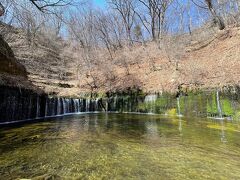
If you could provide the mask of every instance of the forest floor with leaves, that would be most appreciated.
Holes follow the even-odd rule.
[[[71,43],[60,39],[51,39],[38,33],[30,45],[27,40],[26,35],[22,30],[0,24],[0,30],[5,40],[12,49],[19,62],[25,66],[28,73],[28,79],[35,85],[49,94],[56,94],[62,96],[78,96],[80,92],[96,92],[121,91],[132,88],[137,88],[147,92],[176,92],[180,86],[190,89],[203,88],[220,88],[225,86],[240,85],[240,27],[229,27],[222,31],[212,31],[203,37],[200,37],[201,33],[196,31],[192,36],[188,35],[177,36],[161,44],[153,42],[147,42],[143,44],[135,44],[131,47],[126,47],[115,51],[112,57],[110,58],[106,49],[99,49],[93,52],[93,57],[90,62],[90,68],[86,64],[84,57],[84,51]],[[200,31],[204,34],[204,29]]]

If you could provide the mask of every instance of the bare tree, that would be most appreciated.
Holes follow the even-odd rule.
[[[143,36],[141,27],[138,23],[134,28],[134,32],[135,40],[136,38],[137,42],[140,42],[141,38],[143,41]]]
[[[5,9],[1,2],[0,3],[0,16],[3,16],[5,12]]]
[[[35,11],[28,5],[27,5],[23,8],[16,8],[14,9],[16,14],[15,17],[19,26],[24,30],[25,30],[27,39],[29,46],[30,46],[34,39],[37,33],[38,32],[39,32],[41,27],[46,21],[46,20],[43,15]]]
[[[98,32],[98,35],[100,39],[106,47],[109,53],[111,59],[113,59],[113,54],[112,54],[116,49],[116,47],[112,41],[111,36],[111,30],[109,22],[108,16],[106,16],[102,13],[98,15],[98,18],[96,22],[95,27]]]
[[[165,19],[167,9],[171,3],[173,1],[171,0],[137,0],[147,9],[147,13],[149,17],[147,17],[144,15],[138,14],[138,15],[140,18],[145,27],[149,27],[147,26],[150,25],[150,30],[147,31],[151,32],[151,35],[153,40],[156,40],[160,38],[163,32]]]
[[[192,0],[193,3],[197,6],[203,9],[207,9],[210,12],[219,28],[219,30],[221,30],[225,29],[225,24],[221,16],[217,14],[217,12],[213,5],[213,1],[211,0],[204,0],[204,2],[201,1],[195,2],[195,0]]]
[[[112,34],[111,35],[114,42],[115,46],[117,46],[117,48],[121,48],[123,47],[124,31],[124,27],[122,26],[122,22],[120,17],[116,13],[112,13],[107,15],[109,16],[107,17],[110,17],[109,22],[109,23],[111,30]]]
[[[48,8],[51,7],[60,7],[64,6],[69,5],[71,4],[72,0],[29,0],[37,9],[43,12],[45,12],[49,10]]]
[[[217,23],[220,30],[223,30],[225,27],[224,20],[223,22],[222,16],[221,18],[218,14],[217,16],[216,10],[213,8],[213,4],[212,0],[205,0],[206,3],[209,10],[216,21],[216,23]]]
[[[134,23],[135,13],[134,0],[111,0],[110,3],[112,5],[113,9],[117,11],[120,15],[122,18],[125,29],[127,36],[127,37],[129,44],[132,44],[133,42],[131,34]]]

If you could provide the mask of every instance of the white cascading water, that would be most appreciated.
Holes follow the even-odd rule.
[[[48,100],[46,98],[45,111],[45,117],[48,116]]]
[[[67,113],[70,113],[70,100],[68,99],[66,99],[67,107]]]
[[[61,113],[61,99],[59,98],[57,98],[57,115],[60,115]]]
[[[99,98],[96,98],[95,103],[95,111],[98,111],[98,104]]]
[[[66,113],[69,113],[70,111],[70,103],[69,99],[65,99],[66,109]]]
[[[45,110],[45,117],[58,115],[72,113],[76,113],[83,112],[84,106],[85,108],[85,112],[89,112],[91,110],[97,111],[99,108],[99,104],[98,106],[99,100],[99,98],[95,99],[96,100],[86,99],[87,100],[81,99],[75,99],[61,98],[57,97],[59,98],[50,98],[46,99]],[[36,117],[40,117],[40,101],[38,97],[37,102],[37,108]],[[92,105],[93,107],[93,109],[89,109],[91,108]]]
[[[83,100],[84,99],[80,99],[80,108],[79,112],[83,111],[82,110],[81,107],[84,107]]]
[[[81,100],[77,99],[77,112],[80,112],[80,101]]]
[[[67,101],[64,97],[64,103],[65,109],[64,114],[68,113],[68,108]]]
[[[36,109],[37,107],[36,112],[36,117],[37,119],[40,115],[40,108],[39,101],[39,97],[37,95],[37,100]],[[31,104],[31,103],[30,102],[30,104]]]
[[[218,118],[222,119],[222,110],[220,102],[219,93],[218,89],[216,92],[217,108],[218,110],[218,115],[219,117]]]
[[[182,116],[181,112],[180,103],[180,97],[181,96],[177,97],[177,110],[178,116]]]
[[[117,108],[117,98],[118,100],[117,94],[114,98],[114,104],[113,102],[114,106],[115,107],[113,107],[116,112]]]
[[[67,99],[68,107],[68,113],[71,113],[71,99]]]
[[[56,99],[54,98],[52,98],[51,107],[52,105],[51,109],[52,109],[51,115],[54,116],[55,114],[55,103]]]
[[[76,99],[73,99],[73,111],[76,112],[77,112],[77,104]]]
[[[105,107],[105,111],[108,112],[108,101],[107,99]]]
[[[90,108],[90,99],[86,99],[86,112],[89,112]]]
[[[32,98],[30,98],[30,100],[28,110],[28,117],[31,117],[31,112],[32,102]],[[15,104],[13,104],[13,107],[15,107]],[[11,101],[14,102],[16,101]],[[13,113],[14,115],[14,110]]]
[[[78,112],[81,112],[81,99],[79,99],[78,102]]]
[[[74,106],[74,112],[80,112],[80,108],[79,99],[75,99],[73,100]]]
[[[150,107],[151,105],[150,109],[150,113],[154,113],[153,110],[154,106],[155,108],[155,103],[157,99],[158,96],[155,94],[151,95],[147,95],[145,98],[144,102],[149,103],[150,103]]]

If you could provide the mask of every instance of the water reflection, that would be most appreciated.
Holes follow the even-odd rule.
[[[183,135],[182,130],[182,121],[181,117],[178,117],[179,121],[178,125],[179,123],[178,128],[180,135],[181,137]]]
[[[220,121],[221,125],[221,142],[226,143],[227,143],[227,139],[225,135],[225,129],[224,124],[224,120],[222,120]]]
[[[128,178],[137,179],[190,179],[193,177],[197,179],[240,179],[239,167],[240,163],[240,148],[239,139],[240,127],[230,122],[222,121],[211,121],[204,119],[186,119],[183,117],[169,118],[158,116],[126,114],[103,114],[92,114],[69,116],[31,124],[26,124],[20,127],[4,128],[0,128],[0,177],[5,180],[11,179],[30,178],[49,173],[56,174],[65,179],[124,179]],[[219,134],[221,134],[221,141],[219,141]]]

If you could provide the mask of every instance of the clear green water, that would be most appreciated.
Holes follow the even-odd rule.
[[[0,179],[6,180],[10,179],[27,178],[40,179],[46,175],[53,174],[64,179],[173,179],[240,179],[240,124],[237,122],[230,122],[207,119],[197,119],[173,118],[154,115],[112,114],[85,114],[65,117],[13,127],[8,127],[0,128]]]

